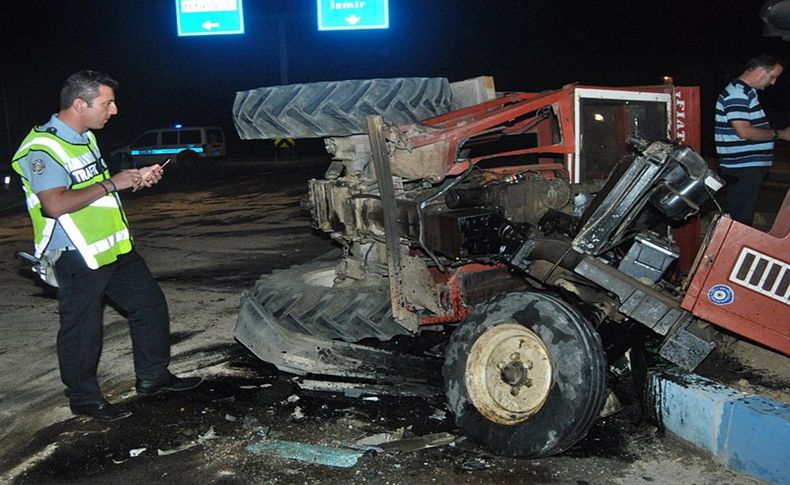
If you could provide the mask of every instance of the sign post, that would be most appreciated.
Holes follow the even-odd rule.
[[[178,31],[178,36],[191,36],[237,34],[244,34],[244,28],[242,0],[175,0]]]
[[[388,0],[317,0],[318,12],[318,31],[332,30],[389,29],[389,19]]]

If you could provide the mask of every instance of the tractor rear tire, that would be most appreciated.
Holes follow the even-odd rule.
[[[462,432],[474,442],[499,455],[537,458],[561,453],[584,438],[600,414],[607,396],[607,362],[598,334],[575,308],[555,296],[540,293],[520,292],[501,295],[476,307],[454,332],[446,350],[443,372],[448,403]]]
[[[240,139],[311,138],[349,135],[367,133],[367,115],[380,115],[392,123],[414,123],[449,112],[451,108],[452,97],[448,80],[444,78],[398,78],[384,79],[336,81],[265,87],[236,93],[233,108],[233,116]]]
[[[307,264],[296,266],[261,276],[251,291],[256,301],[282,325],[290,330],[326,339],[337,339],[349,342],[357,342],[366,338],[375,338],[385,342],[397,335],[411,335],[406,329],[394,321],[392,317],[389,289],[388,285],[343,287],[332,286],[337,261],[315,261]]]

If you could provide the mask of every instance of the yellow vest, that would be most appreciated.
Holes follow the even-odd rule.
[[[117,194],[113,192],[104,196],[85,207],[61,216],[56,220],[45,215],[40,202],[18,163],[32,152],[38,151],[46,153],[66,170],[71,178],[71,184],[66,190],[81,189],[95,184],[110,177],[106,165],[97,158],[98,148],[95,153],[91,150],[91,145],[96,146],[95,136],[91,132],[87,132],[89,142],[85,144],[76,144],[66,141],[54,134],[34,128],[23,141],[13,158],[12,167],[22,178],[27,207],[33,224],[35,251],[37,258],[41,256],[49,243],[56,221],[60,223],[72,243],[80,253],[89,268],[95,269],[115,261],[119,255],[130,252],[133,244],[124,212]]]

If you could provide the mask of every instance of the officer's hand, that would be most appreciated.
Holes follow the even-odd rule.
[[[790,126],[787,127],[781,130],[778,130],[779,138],[781,140],[790,141]]]
[[[115,184],[119,191],[130,188],[134,191],[139,190],[143,185],[143,177],[138,169],[131,169],[127,170],[123,170],[110,178]]]
[[[163,171],[162,167],[158,163],[153,165],[144,167],[139,169],[139,172],[142,177],[142,187],[150,187],[160,181],[162,177]]]

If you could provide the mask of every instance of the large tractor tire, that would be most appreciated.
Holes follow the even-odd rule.
[[[367,133],[366,116],[379,114],[392,123],[415,123],[450,111],[452,98],[448,79],[442,78],[397,78],[383,79],[337,81],[265,87],[236,93],[233,109],[234,123],[241,139],[310,138]]]
[[[348,342],[357,342],[368,337],[386,341],[397,335],[407,335],[408,331],[393,320],[388,286],[332,287],[337,261],[316,261],[308,264],[275,271],[271,274],[261,276],[256,283],[251,295],[264,311],[270,314],[283,326],[293,331],[326,339],[336,339]]]
[[[473,441],[496,454],[536,458],[558,454],[573,446],[585,436],[600,414],[607,396],[606,359],[599,336],[577,310],[559,298],[546,294],[522,292],[501,295],[475,308],[454,332],[446,351],[443,372],[448,403],[462,432]]]
[[[439,368],[439,362],[434,358],[389,350],[373,344],[369,339],[388,340],[397,335],[410,335],[406,329],[392,319],[388,286],[342,287],[332,286],[335,261],[317,260],[311,263],[262,276],[253,288],[242,293],[239,317],[234,335],[236,339],[262,360],[275,365],[278,369],[300,375],[315,374],[368,379],[381,383],[427,383],[432,380],[429,369]]]

